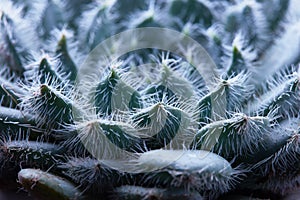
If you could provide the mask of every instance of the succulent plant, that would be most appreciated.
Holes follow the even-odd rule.
[[[70,0],[50,0],[38,1],[0,0],[0,181],[5,182],[17,182],[31,195],[43,199],[211,199],[252,196],[259,198],[280,198],[293,193],[300,185],[300,136],[299,129],[300,87],[299,50],[300,32],[300,4],[295,0],[220,0],[164,0],[160,1],[116,0],[112,1]],[[106,39],[125,30],[146,27],[155,27],[172,29],[198,42],[209,54],[215,65],[215,75],[209,86],[203,74],[189,60],[189,53],[194,51],[194,45],[187,48],[185,59],[171,51],[146,48],[125,53],[115,60],[104,63],[96,63],[95,73],[80,82],[78,76],[84,76],[83,64],[90,52]],[[117,41],[106,47],[109,53],[117,50],[123,42]],[[136,36],[132,35],[133,42]]]

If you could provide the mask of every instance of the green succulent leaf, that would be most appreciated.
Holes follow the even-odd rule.
[[[81,191],[78,190],[75,185],[68,181],[60,177],[47,172],[42,171],[37,169],[33,169],[27,168],[29,169],[22,169],[18,174],[18,179],[22,186],[33,195],[40,198],[47,199],[59,199],[63,200],[76,199],[84,199],[81,195]]]

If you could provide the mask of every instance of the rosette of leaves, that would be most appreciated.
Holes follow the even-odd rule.
[[[230,196],[254,196],[260,198],[280,198],[296,190],[299,184],[300,165],[299,160],[299,78],[300,4],[295,0],[208,1],[204,0],[122,1],[58,0],[36,1],[1,0],[0,8],[0,180],[17,180],[29,193],[40,198],[73,199],[92,199],[101,196],[112,199],[215,199]],[[81,64],[90,51],[105,39],[129,28],[155,27],[168,28],[181,32],[199,42],[207,51],[216,64],[217,78],[211,81],[214,87],[208,87],[196,67],[171,52],[146,49],[128,53],[120,58],[120,62],[108,63],[86,82],[82,83],[76,81]],[[119,167],[127,158],[131,170],[123,170]],[[88,89],[84,91],[77,90],[77,84],[85,84]],[[126,157],[128,151],[135,157]],[[187,53],[194,50],[191,46]]]

